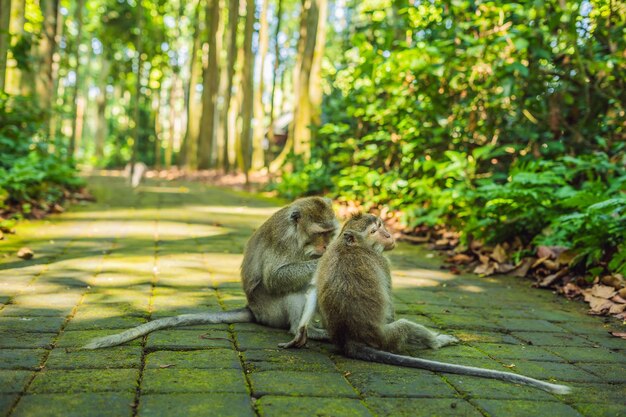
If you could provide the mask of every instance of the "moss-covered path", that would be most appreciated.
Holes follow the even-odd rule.
[[[311,343],[306,349],[282,351],[275,344],[289,339],[287,332],[251,324],[203,326],[158,332],[122,347],[96,351],[72,350],[94,336],[107,335],[154,318],[184,313],[228,309],[246,304],[237,276],[242,250],[253,229],[276,209],[278,202],[189,183],[148,183],[133,193],[119,178],[91,178],[90,183],[99,201],[41,221],[21,223],[17,235],[0,244],[0,416],[504,416],[626,416],[626,341],[611,337],[601,319],[586,316],[583,304],[569,302],[546,291],[530,290],[528,282],[519,279],[456,276],[440,270],[435,256],[416,246],[400,245],[392,254],[397,315],[455,334],[463,341],[461,345],[421,354],[425,357],[514,372],[574,386],[575,395],[560,397],[530,388],[498,382],[360,362],[340,357],[329,344]],[[32,260],[22,261],[14,255],[21,246],[30,246],[36,254]]]

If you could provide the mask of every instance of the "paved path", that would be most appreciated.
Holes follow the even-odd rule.
[[[499,277],[454,276],[439,269],[437,258],[420,247],[401,245],[392,253],[397,314],[458,336],[464,343],[435,352],[419,352],[423,357],[516,372],[573,386],[576,394],[564,398],[523,386],[349,360],[337,354],[330,344],[312,343],[306,349],[283,351],[275,345],[290,338],[286,332],[251,324],[205,326],[157,332],[122,347],[86,352],[72,350],[95,336],[110,334],[155,318],[176,314],[227,309],[246,304],[237,276],[242,250],[252,230],[276,209],[277,203],[248,195],[186,183],[148,183],[133,194],[118,178],[95,178],[90,181],[99,203],[74,208],[62,215],[19,225],[18,235],[0,243],[0,416],[339,416],[626,416],[626,341],[610,337],[606,331],[620,325],[585,315],[585,305],[559,298],[546,291],[530,289],[528,281]],[[14,255],[21,245],[29,245],[36,253],[34,260],[22,261]]]

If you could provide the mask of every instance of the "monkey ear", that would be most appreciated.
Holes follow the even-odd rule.
[[[289,214],[290,219],[296,224],[301,217],[301,214],[299,210],[300,209],[295,208],[291,210],[291,211]]]
[[[327,197],[323,197],[323,199],[328,205],[332,207],[332,199],[331,199]]]
[[[356,237],[353,232],[348,230],[343,233],[343,237],[346,244],[350,246],[354,245],[356,242]]]

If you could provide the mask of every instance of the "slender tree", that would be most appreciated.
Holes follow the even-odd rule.
[[[134,123],[134,137],[131,155],[131,161],[130,177],[133,178],[136,163],[140,137],[140,115],[141,93],[141,81],[143,61],[142,55],[143,53],[143,41],[142,41],[144,26],[144,21],[142,0],[138,0],[136,8],[137,10],[137,27],[138,27],[136,39],[136,69],[135,92],[134,115],[133,113]]]
[[[230,134],[231,128],[229,121],[230,119],[229,115],[232,102],[232,94],[233,80],[237,56],[237,31],[239,16],[239,0],[228,0],[229,5],[228,10],[228,32],[226,50],[227,50],[226,69],[226,84],[221,117],[223,121],[223,152],[222,161],[224,172],[229,173],[231,166],[230,157],[231,143],[231,139],[235,136]]]
[[[282,18],[282,14],[283,0],[278,0],[277,9],[275,15],[276,24],[274,34],[274,58],[272,78],[272,84],[270,102],[270,107],[269,118],[270,116],[268,135],[271,142],[274,138],[274,120],[276,116],[275,111],[275,100],[276,88],[281,61],[280,60],[280,44],[279,37]]]
[[[264,141],[266,129],[265,124],[265,111],[263,101],[265,62],[268,54],[269,38],[268,12],[269,0],[262,0],[263,2],[260,16],[259,45],[258,55],[259,59],[258,83],[254,98],[254,116],[253,139],[252,169],[258,170],[265,166],[265,160]]]
[[[294,72],[294,119],[290,127],[287,141],[281,153],[270,165],[270,171],[275,172],[283,165],[288,155],[292,152],[302,157],[306,162],[310,158],[311,140],[310,126],[312,122],[312,115],[310,95],[310,81],[317,36],[317,32],[319,20],[319,0],[303,0],[302,5],[298,46],[298,54]]]
[[[327,0],[318,0],[319,8],[319,14],[317,32],[317,37],[315,45],[309,85],[310,93],[311,119],[311,124],[318,125],[321,123],[321,109],[323,96],[321,67],[326,45],[326,28],[328,9],[328,5]]]
[[[10,41],[9,31],[11,11],[11,0],[2,0],[0,7],[0,92],[3,92],[5,88],[5,81],[7,57]]]
[[[304,160],[308,161],[311,149],[311,136],[310,127],[312,120],[312,111],[310,97],[311,89],[310,80],[317,37],[317,32],[319,20],[319,4],[321,0],[305,0],[304,7],[308,8],[306,15],[306,27],[304,37],[304,44],[297,82],[298,86],[297,91],[297,97],[292,128],[290,133],[293,138],[293,150],[297,155],[301,155]]]
[[[252,38],[254,29],[255,17],[255,4],[254,0],[246,0],[246,16],[244,33],[243,52],[242,75],[242,87],[243,97],[241,115],[241,138],[239,142],[240,148],[238,151],[238,162],[240,170],[246,175],[246,184],[249,180],[248,176],[251,164],[251,136],[252,132],[251,125],[253,114],[253,102],[254,88],[253,84],[254,64],[254,58],[252,48]]]
[[[203,79],[203,89],[202,96],[203,110],[200,125],[200,131],[198,151],[198,167],[201,169],[207,169],[212,165],[214,156],[213,154],[215,133],[215,118],[216,98],[218,89],[219,77],[219,70],[216,47],[216,39],[219,22],[219,4],[218,0],[210,0],[207,2],[206,15],[207,37],[209,46],[207,67],[205,69]]]
[[[24,28],[25,24],[25,0],[11,0],[11,14],[9,26],[9,32],[13,40],[13,44],[20,40],[25,34]],[[21,69],[16,65],[9,68],[7,64],[5,80],[5,91],[11,94],[17,94],[21,92],[20,88],[22,77],[21,71],[27,70],[24,68]]]
[[[104,147],[107,135],[108,126],[106,119],[107,97],[107,81],[109,73],[110,64],[103,52],[100,56],[100,68],[98,84],[98,95],[96,98],[96,118],[95,141],[95,156],[98,161],[101,161],[104,156]]]
[[[75,67],[74,71],[75,81],[71,102],[72,108],[72,114],[73,126],[68,149],[68,159],[73,160],[75,155],[76,141],[80,139],[82,124],[82,119],[79,114],[79,103],[78,96],[80,88],[81,75],[80,56],[80,48],[82,40],[83,22],[83,16],[84,0],[77,0],[75,14],[75,22],[77,26],[76,44],[74,53],[75,59]]]
[[[201,47],[200,11],[201,12],[200,2],[198,1],[195,7],[193,21],[192,46],[189,65],[190,73],[186,97],[187,120],[185,134],[181,150],[180,161],[181,165],[188,170],[195,170],[197,167],[197,154],[199,127],[197,120],[199,115],[197,103],[199,102],[197,86],[200,82],[200,77],[202,73],[201,61],[197,58]]]
[[[60,18],[59,7],[60,0],[39,0],[43,18],[42,29],[42,37],[39,43],[39,56],[38,75],[36,78],[36,90],[39,102],[42,108],[47,109],[51,108],[55,82],[55,78],[53,70],[53,63],[54,57],[57,47],[57,31],[58,27],[57,23]]]

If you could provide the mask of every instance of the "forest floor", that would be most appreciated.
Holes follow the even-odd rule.
[[[133,191],[119,178],[91,177],[88,183],[98,202],[76,206],[65,213],[44,220],[20,223],[16,235],[0,243],[0,416],[305,416],[309,415],[340,416],[619,416],[626,410],[626,341],[609,335],[620,323],[586,315],[586,305],[531,288],[529,281],[511,277],[480,278],[474,275],[454,275],[440,269],[438,257],[424,248],[401,243],[390,255],[393,267],[395,303],[398,315],[457,336],[462,340],[461,345],[419,353],[422,357],[519,373],[572,386],[574,395],[558,396],[531,388],[507,383],[362,362],[341,357],[330,344],[312,342],[302,350],[280,350],[276,344],[291,339],[287,332],[252,324],[202,326],[157,332],[121,347],[95,351],[75,351],[92,337],[111,334],[148,320],[176,314],[227,309],[246,305],[237,274],[245,242],[255,228],[277,208],[279,201],[190,182],[160,182],[152,180]],[[35,251],[33,260],[21,260],[14,254],[25,245]]]

